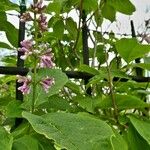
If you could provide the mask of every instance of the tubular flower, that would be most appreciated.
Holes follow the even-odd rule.
[[[46,8],[45,4],[43,7],[43,0],[39,0],[38,2],[32,5],[31,4],[31,8],[32,8],[34,12],[39,13],[40,13]]]
[[[50,68],[54,67],[53,58],[53,54],[50,49],[49,51],[47,51],[44,55],[40,56],[40,61],[39,66],[42,68]]]
[[[31,20],[33,20],[29,12],[26,12],[25,14],[24,12],[20,18],[21,22],[33,21]]]
[[[46,93],[48,93],[48,91],[53,84],[55,84],[54,78],[51,78],[47,76],[47,77],[42,80],[41,80],[40,84],[41,84]]]
[[[30,40],[23,40],[21,43],[22,48],[19,48],[18,51],[23,52],[23,56],[22,54],[20,58],[24,60],[30,55],[32,54],[32,52],[33,42]]]
[[[22,83],[24,84],[17,89],[19,90],[24,94],[29,94],[30,92],[30,88],[29,84],[31,83],[31,76],[26,76],[28,77],[17,75],[18,81],[16,82],[21,83]]]
[[[47,17],[43,14],[41,14],[38,19],[38,21],[39,27],[42,32],[47,31],[48,27],[48,23],[46,21]]]

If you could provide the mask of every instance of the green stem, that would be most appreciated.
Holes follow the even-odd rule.
[[[36,69],[37,65],[37,57],[35,54],[34,59],[33,74],[33,80],[32,78],[33,84],[33,88],[32,99],[31,112],[33,113],[35,108],[34,105],[35,105],[36,93],[36,88],[37,86],[36,81],[37,67]],[[33,22],[35,29],[34,35],[35,45],[35,49],[39,48],[38,47],[37,37],[38,38],[37,32],[38,34],[38,29],[36,19],[36,14],[34,11],[34,24]]]

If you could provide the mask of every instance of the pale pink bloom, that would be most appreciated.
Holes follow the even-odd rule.
[[[44,10],[46,6],[44,5],[43,4],[43,0],[39,0],[36,4],[31,5],[31,7],[33,10],[34,11],[38,13],[39,13],[43,12],[41,11]]]
[[[22,14],[20,18],[21,22],[32,21],[33,20],[29,12],[26,12]]]
[[[20,58],[24,60],[30,55],[32,54],[32,52],[33,42],[30,40],[24,40],[21,42],[20,43],[22,47],[18,49],[18,51],[23,52],[23,56],[22,54]]]
[[[42,68],[50,68],[54,67],[53,58],[53,53],[51,51],[47,51],[46,53],[41,56],[40,57],[40,61],[39,66]]]
[[[29,84],[31,83],[31,76],[26,76],[28,77],[17,75],[17,77],[18,81],[16,82],[22,83],[24,84],[17,89],[19,90],[24,94],[29,94],[30,92],[30,88]]]
[[[49,90],[52,86],[53,85],[55,84],[54,78],[47,77],[43,79],[40,83],[45,91],[47,94]]]
[[[48,27],[48,24],[46,20],[48,18],[43,14],[41,14],[38,19],[39,27],[42,32],[47,31]]]

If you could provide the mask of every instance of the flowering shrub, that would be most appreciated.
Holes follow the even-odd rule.
[[[147,32],[149,29],[148,21],[146,21],[146,29],[139,42],[140,37],[136,40],[132,21],[132,35],[134,38],[129,37],[118,39],[113,32],[103,31],[103,22],[107,19],[114,23],[117,11],[130,16],[135,10],[134,5],[128,0],[101,1],[95,0],[54,0],[48,1],[38,0],[34,0],[28,9],[20,17],[21,24],[26,23],[26,31],[27,35],[25,40],[21,41],[19,48],[15,48],[22,54],[20,57],[29,71],[27,75],[23,76],[25,68],[19,68],[21,71],[21,75],[17,75],[17,83],[21,86],[17,89],[23,93],[23,101],[16,100],[13,88],[16,81],[16,77],[12,76],[4,76],[0,77],[0,149],[5,150],[18,150],[22,149],[41,150],[109,150],[142,150],[150,150],[150,135],[148,131],[150,127],[149,118],[149,77],[145,77],[145,73],[143,69],[150,70],[149,58],[150,46],[146,44],[142,45],[143,40],[148,43],[147,36]],[[12,9],[19,10],[17,6],[6,0],[1,0],[0,7],[0,30],[5,31],[8,39],[12,46],[0,42],[0,46],[11,49],[17,46],[17,36],[18,30],[8,21],[6,15],[7,11]],[[14,58],[8,59],[4,60],[11,66]],[[78,16],[77,19],[72,16],[72,12]],[[93,47],[88,45],[88,41],[91,41]],[[66,74],[71,78],[69,80]]]

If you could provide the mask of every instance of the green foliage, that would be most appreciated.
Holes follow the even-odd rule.
[[[25,117],[31,124],[34,130],[39,133],[44,135],[50,139],[53,139],[57,144],[60,148],[65,148],[73,150],[79,149],[81,150],[88,149],[86,150],[96,149],[94,150],[99,149],[110,150],[111,148],[110,142],[110,138],[113,134],[113,133],[110,127],[104,122],[98,119],[96,119],[87,115],[79,114],[59,113],[51,113],[40,117],[26,112],[23,112],[23,117]],[[84,142],[80,142],[83,140],[84,138]]]
[[[5,150],[3,149],[7,150],[11,150],[12,149],[13,137],[2,127],[0,127],[0,150]]]
[[[150,150],[150,135],[148,131],[150,127],[149,110],[150,106],[149,101],[149,82],[135,82],[138,80],[145,79],[145,70],[150,70],[150,60],[148,55],[150,50],[150,46],[142,43],[136,38],[118,38],[113,31],[109,33],[99,30],[107,18],[112,24],[116,19],[117,12],[127,15],[132,15],[136,9],[130,0],[72,0],[49,0],[47,8],[38,13],[30,8],[26,11],[34,11],[34,22],[26,24],[27,36],[33,40],[34,45],[30,51],[29,56],[25,61],[25,66],[31,71],[27,74],[32,77],[28,84],[31,89],[30,93],[24,96],[23,101],[15,101],[15,89],[16,77],[12,76],[0,76],[0,150],[68,150],[142,150]],[[10,45],[0,41],[1,50],[17,48],[18,42],[18,30],[7,20],[8,10],[19,10],[19,6],[7,0],[1,0],[0,5],[0,30],[5,32]],[[56,65],[52,68],[40,68],[41,56],[44,56],[46,63],[50,62],[50,55],[54,55],[53,61]],[[16,66],[16,55],[12,53],[12,56],[5,56],[2,60],[5,65]],[[43,11],[48,17],[44,25],[49,27],[44,31],[39,29],[42,25],[38,19],[39,14]],[[83,48],[89,49],[89,65],[83,64]],[[82,76],[81,79],[72,78],[68,79],[66,72],[73,76],[72,71],[76,71],[76,76]],[[53,78],[56,83],[48,87],[49,83],[43,80],[48,78]],[[92,40],[93,46],[83,44],[87,40]],[[142,76],[137,76],[137,69],[142,69]],[[23,120],[17,127],[15,118]],[[45,91],[41,83],[42,80],[45,84]],[[84,36],[86,31],[87,37]],[[78,17],[76,19],[73,14]]]

